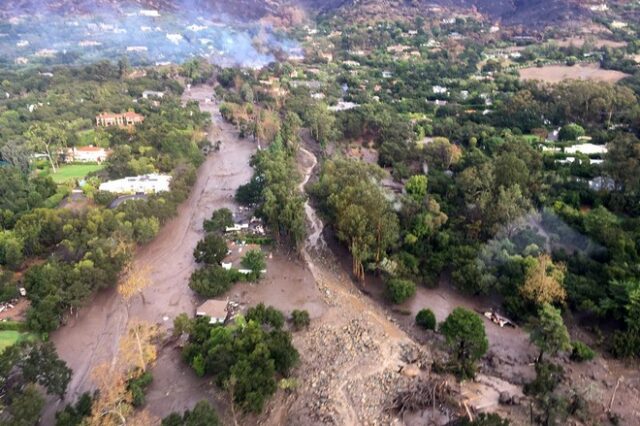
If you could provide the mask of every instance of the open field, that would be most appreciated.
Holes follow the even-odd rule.
[[[56,183],[65,183],[77,179],[82,179],[88,174],[92,172],[98,171],[104,168],[104,166],[95,164],[79,164],[75,165],[69,165],[61,166],[56,173],[51,174],[51,176]]]
[[[587,42],[594,46],[596,48],[600,49],[604,47],[613,48],[619,48],[627,46],[627,43],[623,41],[617,41],[599,38],[571,37],[566,39],[558,40],[549,40],[549,42],[554,44],[560,47],[567,47],[572,46],[580,48]]]
[[[522,80],[539,80],[550,83],[557,83],[569,79],[593,80],[614,83],[628,76],[629,75],[619,71],[607,70],[601,69],[598,64],[579,64],[574,66],[558,65],[551,65],[540,67],[530,67],[519,70],[519,75]]]

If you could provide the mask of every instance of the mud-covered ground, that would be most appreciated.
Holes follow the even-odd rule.
[[[235,130],[220,119],[217,105],[210,101],[214,89],[201,87],[185,92],[185,100],[199,100],[202,109],[212,113],[214,123],[210,135],[212,141],[223,140],[221,150],[209,156],[201,167],[190,197],[179,207],[178,215],[164,226],[154,241],[136,252],[134,265],[150,267],[152,283],[144,292],[144,304],[140,298],[134,299],[128,309],[114,288],[98,294],[89,306],[51,336],[60,355],[74,372],[66,397],[67,401],[72,401],[85,391],[92,390],[91,372],[96,365],[115,356],[119,341],[130,319],[141,319],[170,327],[174,318],[182,312],[193,313],[197,300],[188,286],[188,278],[196,266],[192,254],[197,241],[203,237],[202,223],[215,209],[226,207],[237,210],[232,197],[237,187],[250,179],[252,172],[249,162],[256,145],[250,141],[238,138]],[[182,410],[205,397],[206,381],[197,378],[187,367],[180,363],[178,351],[168,348],[161,353],[153,371],[154,379],[148,398],[148,408],[154,415],[163,416],[174,410]],[[46,418],[51,419],[52,412],[63,405],[53,402],[49,405]]]
[[[270,252],[268,256],[266,276],[257,284],[239,283],[226,295],[244,308],[262,302],[289,313],[294,309],[308,309],[312,319],[310,329],[294,333],[294,344],[300,353],[300,363],[294,373],[298,385],[290,391],[279,390],[261,416],[240,416],[237,423],[274,425],[444,424],[462,411],[462,406],[441,410],[420,412],[400,418],[388,408],[396,390],[418,379],[452,380],[429,371],[432,361],[443,357],[437,335],[416,329],[413,318],[419,309],[430,307],[440,322],[458,305],[478,310],[490,307],[490,301],[462,296],[444,280],[438,289],[420,288],[416,297],[394,310],[382,299],[382,283],[372,276],[362,290],[350,278],[348,253],[323,233],[323,225],[311,204],[307,202],[305,209],[308,225],[308,238],[301,253]],[[128,319],[142,319],[171,327],[173,318],[183,312],[192,313],[199,301],[188,287],[188,277],[195,268],[192,253],[196,243],[203,236],[202,223],[215,209],[226,207],[239,211],[232,198],[235,188],[249,180],[252,172],[248,162],[256,146],[251,141],[239,139],[233,128],[220,120],[216,105],[208,100],[213,94],[212,88],[194,88],[184,96],[201,101],[201,107],[215,116],[211,141],[223,140],[221,151],[210,156],[201,168],[191,196],[180,208],[178,216],[164,227],[153,242],[139,250],[135,257],[136,264],[151,266],[153,284],[145,290],[145,303],[136,299],[128,310],[114,290],[102,293],[74,319],[51,336],[60,354],[75,372],[66,398],[68,402],[92,387],[90,372],[99,362],[112,359]],[[528,422],[528,404],[525,399],[517,406],[499,406],[499,392],[506,391],[521,398],[521,385],[534,376],[532,363],[535,352],[524,329],[503,329],[485,320],[490,347],[477,382],[467,382],[461,386],[452,381],[452,388],[476,406],[509,415],[517,425]],[[179,350],[170,345],[162,348],[153,371],[154,380],[147,394],[147,409],[158,419],[174,411],[183,411],[204,398],[212,402],[226,424],[233,424],[228,409],[227,396],[208,379],[200,379],[182,362]],[[625,424],[640,424],[639,373],[633,368],[599,357],[586,364],[565,363],[569,378],[564,386],[579,389],[591,405],[596,419],[602,419],[617,380],[622,377],[613,408]],[[297,158],[306,184],[318,162],[313,152],[303,148]],[[51,424],[53,413],[63,405],[51,400],[43,424]]]

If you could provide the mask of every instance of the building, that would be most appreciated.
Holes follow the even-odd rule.
[[[328,109],[329,111],[336,112],[345,111],[357,108],[359,107],[359,104],[354,103],[340,100],[337,104],[333,106],[329,106]]]
[[[164,92],[158,91],[147,90],[143,91],[142,96],[144,99],[155,98],[161,99],[165,96]]]
[[[196,310],[196,317],[209,317],[210,319],[209,324],[224,324],[230,315],[229,303],[228,301],[214,300],[212,299],[205,302],[199,306]]]
[[[111,151],[100,147],[88,146],[82,147],[76,147],[68,149],[65,154],[65,158],[66,162],[96,163],[101,163],[107,158]]]
[[[96,116],[96,122],[97,126],[102,127],[110,127],[114,126],[125,127],[130,127],[143,122],[144,120],[144,116],[140,114],[131,111],[124,113],[120,114],[106,113],[102,113]]]
[[[121,194],[152,193],[166,192],[170,190],[170,184],[172,177],[169,175],[149,174],[132,177],[126,177],[122,179],[114,180],[105,182],[100,185],[99,190],[108,192]]]

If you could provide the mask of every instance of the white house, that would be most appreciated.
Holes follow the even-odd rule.
[[[580,152],[586,155],[599,154],[606,154],[608,150],[607,149],[606,145],[599,145],[588,143],[584,144],[578,144],[570,146],[565,149],[565,153],[570,154],[574,154]]]
[[[359,104],[358,104],[351,102],[343,101],[339,101],[336,105],[328,107],[328,110],[334,112],[344,111],[353,109],[359,107]]]
[[[151,174],[132,177],[126,177],[122,179],[114,180],[102,183],[99,188],[102,191],[121,194],[142,193],[153,193],[166,192],[170,190],[170,184],[172,177],[169,175]]]
[[[448,91],[447,87],[436,85],[432,87],[432,90],[434,94],[447,94],[448,92]]]
[[[145,90],[144,92],[143,90],[142,97],[145,99],[153,98],[157,98],[161,99],[165,96],[164,92],[158,91]]]
[[[105,149],[100,147],[88,146],[82,147],[75,147],[67,150],[66,157],[66,162],[98,163],[103,162],[107,158],[111,151]]]

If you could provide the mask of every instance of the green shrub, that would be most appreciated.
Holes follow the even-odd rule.
[[[106,191],[97,191],[93,194],[93,198],[96,203],[103,206],[107,206],[113,202],[117,197],[117,195]]]
[[[275,329],[281,329],[285,322],[285,318],[282,312],[271,306],[266,307],[262,302],[254,307],[249,308],[245,317],[247,321],[253,320],[262,325],[269,325]]]
[[[293,310],[291,316],[291,320],[295,329],[300,330],[309,326],[310,322],[310,317],[308,311],[304,310]]]
[[[415,320],[417,325],[426,330],[435,330],[436,326],[436,319],[434,313],[429,309],[422,309],[417,313]]]
[[[24,323],[15,321],[2,321],[4,322],[0,322],[0,331],[17,331],[22,332],[26,331],[26,326]]]
[[[128,381],[128,388],[131,393],[132,397],[132,402],[133,406],[138,407],[144,405],[145,401],[145,394],[146,388],[150,385],[153,380],[153,377],[151,373],[147,371],[138,377],[133,378]]]
[[[43,203],[43,207],[53,209],[58,207],[58,206],[63,200],[66,197],[71,193],[70,189],[65,187],[61,187],[57,193],[46,199]]]
[[[219,296],[228,291],[231,287],[233,283],[240,281],[242,275],[236,270],[226,270],[218,265],[210,265],[206,267],[195,271],[190,278],[189,287],[194,291],[200,295],[207,298]]]
[[[576,140],[580,137],[585,135],[585,131],[583,127],[577,124],[573,123],[572,124],[568,124],[562,127],[559,133],[559,141],[571,141]]]
[[[248,244],[254,244],[258,245],[265,246],[273,244],[273,238],[269,237],[259,236],[249,235],[245,235],[241,237],[243,241]]]
[[[573,361],[580,362],[592,360],[595,356],[595,352],[586,344],[580,341],[574,341],[572,344],[573,349],[571,354],[571,358]]]
[[[523,388],[525,395],[538,396],[544,396],[552,393],[561,381],[564,376],[564,369],[559,365],[544,361],[545,362],[540,362],[535,365],[536,377],[532,382],[526,384]]]
[[[252,281],[259,279],[263,271],[266,267],[266,262],[264,253],[260,249],[255,249],[247,252],[241,261],[241,265],[245,268],[251,270],[251,274],[249,274],[248,279]]]
[[[393,303],[398,304],[402,303],[410,298],[415,295],[416,291],[416,286],[414,282],[409,280],[395,278],[391,279],[387,282],[386,294],[388,299]]]
[[[234,224],[232,212],[226,208],[222,208],[213,212],[211,219],[205,221],[203,225],[204,229],[208,232],[218,232],[223,233],[226,229],[226,227],[230,227]]]

